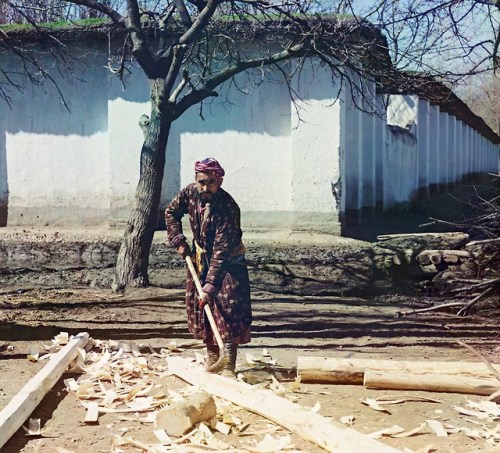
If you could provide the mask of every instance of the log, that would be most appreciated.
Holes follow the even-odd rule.
[[[417,255],[417,259],[420,264],[424,265],[432,263],[435,264],[439,264],[443,261],[450,263],[457,263],[461,259],[465,259],[474,258],[474,256],[471,252],[463,250],[425,250]]]
[[[191,384],[199,387],[203,390],[218,397],[223,398],[252,412],[267,418],[328,451],[343,453],[387,453],[399,451],[342,425],[327,419],[318,414],[303,408],[297,404],[280,397],[269,390],[261,389],[251,385],[213,374],[206,373],[202,368],[181,357],[167,357],[169,371]]]
[[[89,339],[89,333],[80,333],[71,339],[62,349],[52,356],[47,364],[17,393],[0,413],[0,450],[10,438],[22,425],[46,395],[60,378],[66,369],[72,362],[77,357],[79,348],[84,348]]]
[[[426,362],[367,359],[315,357],[309,357],[299,356],[297,370],[302,382],[310,382],[344,384],[362,385],[366,369],[389,371],[399,371],[414,374],[425,374],[429,373],[444,374],[453,374],[474,377],[482,377],[487,378],[493,375],[485,364],[480,362],[444,362],[430,361]],[[496,370],[500,371],[500,365],[492,365]]]
[[[386,371],[366,369],[364,376],[364,384],[367,388],[393,390],[418,390],[436,392],[470,394],[489,396],[499,389],[500,382],[493,378],[481,378],[459,375],[449,375],[432,373],[430,374],[416,374],[390,371]]]
[[[187,398],[183,401],[177,402],[161,409],[157,413],[155,421],[155,428],[163,428],[169,436],[179,437],[191,430],[196,424],[205,421],[210,421],[217,413],[216,405],[212,396],[206,392],[199,392],[185,397]]]

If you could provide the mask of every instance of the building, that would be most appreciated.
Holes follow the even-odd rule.
[[[219,97],[185,113],[173,126],[168,142],[161,210],[182,186],[193,181],[193,161],[209,156],[217,158],[227,170],[224,186],[238,202],[243,212],[244,228],[259,229],[309,230],[338,234],[343,223],[359,217],[364,210],[385,209],[410,201],[419,191],[430,195],[439,185],[457,183],[470,175],[498,171],[498,146],[500,138],[451,93],[438,97],[430,96],[442,85],[389,87],[385,93],[376,92],[374,85],[364,80],[357,81],[366,95],[359,100],[347,84],[332,79],[331,73],[312,61],[292,80],[294,96],[283,83],[266,82],[251,90],[253,81],[240,74],[238,82],[252,93],[222,87]],[[26,87],[23,92],[10,88],[11,105],[0,103],[0,225],[115,225],[126,221],[133,201],[139,172],[139,155],[143,137],[138,122],[141,115],[149,113],[148,86],[139,69],[132,68],[125,88],[108,70],[108,42],[97,39],[83,43],[68,42],[77,58],[75,66],[78,77],[55,68],[51,73],[56,85],[45,81],[39,85],[20,80]],[[18,60],[5,53],[0,55],[2,70],[23,73]],[[62,102],[58,90],[62,93],[68,108]]]

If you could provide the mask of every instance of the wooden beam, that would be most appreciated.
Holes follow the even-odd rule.
[[[202,368],[185,359],[178,357],[167,357],[169,371],[191,384],[199,387],[203,390],[216,396],[227,400],[243,408],[260,415],[280,425],[328,451],[340,453],[394,453],[400,451],[377,441],[309,410],[304,409],[299,405],[278,396],[271,391],[257,388],[251,385],[213,374],[206,373]]]
[[[482,395],[488,396],[499,390],[500,382],[493,378],[480,378],[460,375],[430,374],[419,374],[390,371],[373,370],[367,369],[364,376],[364,385],[369,388],[375,389],[398,390],[416,390],[438,392],[469,394]]]
[[[492,373],[483,362],[448,362],[426,361],[408,361],[365,359],[351,359],[322,357],[309,357],[299,356],[297,370],[303,382],[313,382],[363,385],[364,374],[366,369],[385,371],[403,372],[411,374],[453,374],[473,377],[492,378]],[[496,370],[500,371],[500,364],[492,365]]]
[[[60,378],[66,369],[77,356],[79,348],[84,348],[89,339],[89,333],[80,333],[74,337],[59,351],[51,357],[49,361],[14,397],[0,413],[0,450],[10,438],[22,425],[50,390]]]

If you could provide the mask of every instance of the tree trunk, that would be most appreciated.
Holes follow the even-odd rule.
[[[139,181],[136,190],[134,206],[129,217],[117,260],[115,281],[113,285],[113,290],[118,291],[122,290],[127,286],[144,287],[149,284],[148,273],[149,253],[157,223],[157,218],[165,161],[165,153],[172,120],[170,116],[160,108],[161,96],[157,95],[160,89],[157,84],[162,84],[163,80],[151,84],[152,99],[151,120],[144,116],[140,119],[145,138],[141,153]]]

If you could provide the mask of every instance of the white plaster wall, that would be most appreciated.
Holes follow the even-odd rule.
[[[417,174],[418,188],[428,190],[430,179],[429,181],[430,163],[430,148],[431,144],[430,140],[431,136],[430,129],[430,103],[426,100],[419,99],[417,106],[417,118],[416,122],[417,126],[417,150],[418,154],[417,165]]]
[[[458,122],[455,116],[450,116],[450,120],[451,122],[449,132],[449,140],[451,152],[450,157],[450,182],[456,182],[458,178],[459,166],[458,158],[459,152],[458,127]]]
[[[292,206],[290,124],[290,101],[288,93],[282,84],[265,83],[246,94],[234,89],[221,88],[219,97],[203,106],[203,120],[200,115],[199,106],[195,106],[178,120],[180,155],[180,188],[194,180],[194,161],[207,157],[215,157],[226,170],[223,186],[237,201],[243,213],[242,220],[247,227],[279,227],[283,216],[290,222]],[[239,86],[243,88],[248,80],[243,74],[239,79]],[[267,217],[261,214],[268,211]]]
[[[396,129],[394,128],[388,128],[387,135],[387,141],[384,152],[384,194],[383,205],[384,211],[399,203],[404,203],[410,200],[418,188],[415,177],[415,168],[417,164],[418,156],[418,148],[415,136],[403,128]]]
[[[108,122],[109,129],[107,146],[109,150],[109,182],[111,194],[110,208],[118,214],[124,209],[128,210],[131,206],[139,176],[140,151],[143,143],[143,136],[137,121],[141,115],[148,113],[148,103],[135,102],[120,98],[115,98],[108,101],[108,109],[109,113]]]
[[[442,184],[446,184],[450,181],[449,176],[450,156],[449,133],[448,134],[449,124],[449,115],[445,112],[439,112],[438,121],[439,132],[439,136],[438,151],[440,155],[439,176],[439,182]]]
[[[436,185],[442,183],[441,178],[441,166],[443,165],[444,155],[444,151],[440,146],[440,139],[441,133],[440,129],[439,116],[440,112],[438,107],[434,105],[429,105],[428,128],[428,172],[428,178],[429,184]]]
[[[289,150],[284,145],[283,140],[275,137],[264,137],[259,134],[250,134],[233,131],[218,134],[212,133],[198,133],[182,132],[181,137],[181,187],[194,181],[194,162],[207,157],[215,157],[226,170],[223,186],[236,200],[243,211],[291,211],[290,156]]]
[[[126,219],[134,201],[135,190],[138,182],[140,166],[140,153],[143,142],[143,135],[139,125],[139,119],[143,114],[150,115],[149,94],[147,80],[137,68],[132,67],[130,75],[124,87],[117,77],[110,74],[107,76],[108,132],[108,149],[110,200],[110,211],[112,219]]]
[[[387,125],[394,125],[408,130],[413,133],[415,133],[415,128],[417,120],[418,98],[417,96],[407,95],[390,95],[387,107]]]
[[[341,210],[349,215],[352,212],[359,217],[359,212],[363,206],[363,195],[362,191],[363,171],[363,135],[362,131],[363,115],[362,111],[355,106],[362,105],[361,101],[351,90],[348,84],[344,84],[341,94],[342,100],[340,118],[340,146],[342,185],[342,191]],[[353,83],[362,86],[362,81],[354,74],[348,74]]]
[[[6,137],[7,131],[0,129],[0,227],[7,226],[8,214],[9,190],[8,180],[6,148]],[[0,105],[0,114],[3,118],[4,111],[3,113],[2,108]]]
[[[7,160],[7,169],[9,176],[10,202],[17,206],[30,208],[43,206],[58,207],[68,206],[86,210],[90,208],[107,209],[109,202],[106,154],[101,151],[106,148],[106,133],[96,133],[89,137],[83,137],[78,135],[60,136],[26,133],[21,132],[16,134],[7,134],[7,148],[9,152]]]
[[[410,200],[418,188],[415,177],[415,168],[417,164],[418,156],[418,144],[415,136],[405,129],[398,126],[388,127],[386,134],[386,145],[384,149],[383,184],[383,209],[386,210],[399,203],[404,203]]]
[[[294,89],[300,94],[300,98],[295,98],[290,101],[292,114],[290,135],[291,145],[291,168],[293,221],[297,228],[305,228],[315,223],[324,231],[334,232],[338,227],[340,200],[339,186],[340,170],[340,158],[339,154],[340,140],[340,100],[336,98],[340,88],[338,83],[332,82],[331,73],[325,68],[309,63],[302,71],[301,76],[294,79]]]
[[[387,122],[385,103],[384,97],[379,95],[377,98],[377,107],[378,115],[374,116],[374,124],[373,145],[375,161],[375,205],[379,205],[382,206],[383,202],[383,176],[384,160],[383,156],[385,151],[386,142]]]
[[[69,50],[79,57],[73,63],[73,68],[79,75],[79,80],[68,74],[62,75],[54,69],[51,74],[58,88],[46,80],[37,87],[18,76],[17,82],[26,83],[24,93],[12,92],[12,111],[2,102],[0,106],[0,113],[4,119],[0,150],[5,166],[1,191],[8,190],[8,225],[37,223],[74,224],[103,223],[109,215],[109,189],[107,173],[107,107],[105,55],[84,47],[75,47]],[[2,69],[22,73],[22,67],[17,60],[2,58]],[[65,107],[57,91],[63,94],[67,107]]]
[[[387,108],[387,124],[397,126],[407,130],[418,142],[419,124],[423,120],[419,116],[419,100],[417,96],[405,95],[390,95]],[[415,191],[419,186],[419,162],[417,157],[412,173],[406,175],[408,187],[413,188]],[[384,208],[387,204],[387,197],[384,191]],[[385,187],[385,179],[388,177],[387,172],[384,172],[384,189]],[[387,143],[390,143],[391,137],[387,137]],[[413,152],[417,153],[418,149]]]
[[[375,162],[375,148],[373,142],[373,138],[375,134],[375,115],[364,112],[360,112],[360,128],[359,132],[361,137],[359,143],[360,148],[359,152],[360,156],[359,200],[358,204],[361,209],[366,208],[374,208],[376,204],[376,188],[375,171],[376,167]],[[374,84],[367,82],[366,85],[367,88],[366,93],[371,99],[375,99],[375,88]],[[367,104],[365,109],[368,113],[372,111],[371,105]]]

